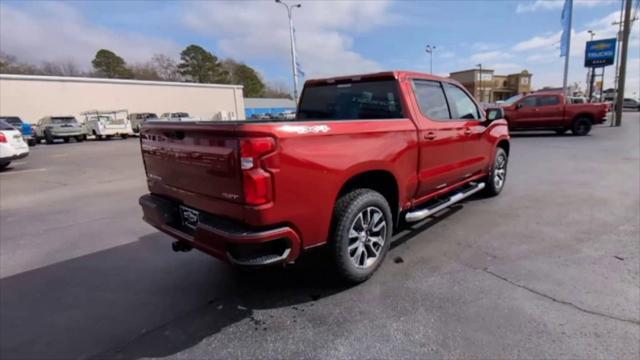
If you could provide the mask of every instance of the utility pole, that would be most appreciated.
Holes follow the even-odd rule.
[[[292,17],[292,13],[294,8],[301,8],[302,5],[300,4],[289,5],[284,2],[280,0],[275,0],[275,2],[280,4],[284,6],[287,10],[288,17],[289,23],[290,43],[291,51],[291,57],[293,77],[293,84],[294,100],[297,105],[298,97],[298,75],[296,67],[297,60],[296,59],[295,41],[294,34]]]
[[[615,117],[615,126],[621,126],[622,114],[622,107],[624,98],[626,69],[628,50],[628,46],[631,24],[631,16],[632,0],[626,0],[622,39],[623,44],[622,45],[620,63],[618,86],[616,97],[615,108],[616,112]]]
[[[476,65],[478,68],[479,66],[479,79],[478,83],[479,89],[479,94],[480,102],[483,102],[483,96],[482,77],[482,64],[481,63]]]
[[[594,83],[595,77],[595,71],[594,67],[589,67],[589,71],[588,69],[589,74],[588,76],[589,80],[588,91],[588,102],[592,102],[593,92]],[[590,40],[593,41],[595,34],[596,33],[591,30],[587,30],[591,37]]]
[[[425,50],[430,56],[430,74],[433,74],[433,52],[435,51],[436,47],[437,46],[426,45],[426,49]]]
[[[569,69],[569,63],[571,43],[572,18],[573,4],[573,0],[565,0],[565,7],[563,8],[562,17],[563,31],[561,41],[561,56],[564,51],[565,59],[563,81],[563,91],[564,95],[568,95],[567,90],[568,73]],[[562,39],[566,40],[565,44]]]

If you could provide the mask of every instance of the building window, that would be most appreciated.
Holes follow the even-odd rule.
[[[529,83],[529,79],[528,77],[525,77],[521,78],[521,84],[524,85],[528,85]]]

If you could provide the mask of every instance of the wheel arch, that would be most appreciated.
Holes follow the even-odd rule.
[[[584,118],[588,118],[592,123],[594,119],[594,115],[590,113],[582,112],[583,113],[579,113],[573,117],[572,122],[572,124],[579,119]]]
[[[334,203],[335,203],[344,195],[354,190],[364,188],[373,190],[379,192],[387,201],[390,207],[394,221],[394,226],[396,226],[398,222],[397,220],[400,212],[399,193],[398,183],[396,178],[389,170],[381,170],[368,170],[354,175],[345,181],[338,193]]]

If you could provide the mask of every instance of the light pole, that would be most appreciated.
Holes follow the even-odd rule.
[[[479,86],[479,92],[480,102],[483,102],[483,96],[482,77],[482,65],[481,63],[476,65],[479,69],[479,78],[478,82]]]
[[[593,93],[593,89],[595,78],[595,72],[593,67],[589,67],[588,74],[589,83],[588,88],[588,102],[592,102]],[[593,41],[594,37],[596,33],[591,30],[587,30],[590,35],[590,41]]]
[[[301,8],[301,4],[288,5],[288,4],[280,0],[275,0],[275,2],[281,4],[287,9],[287,13],[289,22],[290,44],[291,50],[291,58],[293,77],[293,84],[294,100],[297,104],[298,98],[298,88],[297,90],[298,82],[298,77],[296,69],[296,62],[295,41],[294,36],[292,16],[292,12],[294,8]]]
[[[426,46],[425,50],[430,56],[430,74],[434,73],[433,72],[433,66],[432,68],[433,62],[433,52],[435,51],[436,47],[437,46],[427,45]]]

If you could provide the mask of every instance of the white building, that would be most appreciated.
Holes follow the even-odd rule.
[[[186,112],[203,120],[220,119],[244,119],[244,105],[242,85],[205,84],[89,78],[16,75],[2,74],[0,78],[0,116],[18,116],[27,122],[34,123],[44,116],[54,116],[73,115],[81,122],[80,112],[91,110],[127,109],[129,113],[142,112],[151,112],[160,115],[166,112]]]

